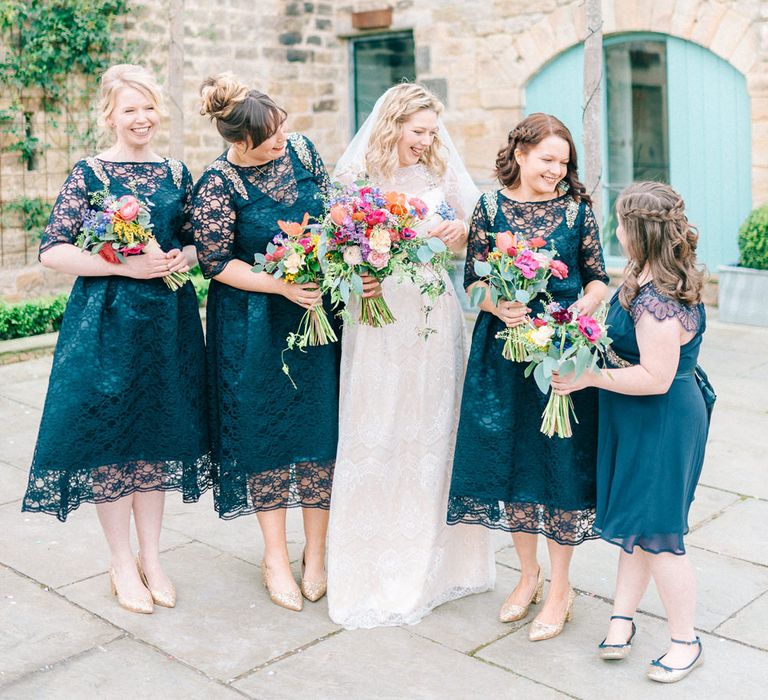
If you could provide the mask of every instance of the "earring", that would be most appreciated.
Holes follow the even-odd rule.
[[[558,184],[558,189],[560,189],[563,194],[567,193],[569,191],[570,187],[570,186],[568,182],[564,177]]]

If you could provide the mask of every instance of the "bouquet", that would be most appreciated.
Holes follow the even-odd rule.
[[[85,211],[80,232],[74,244],[82,249],[98,255],[113,264],[126,263],[125,256],[140,254],[144,251],[162,251],[153,234],[149,206],[133,195],[127,195],[117,198],[106,189],[91,194],[91,204],[96,207]],[[188,273],[174,272],[163,277],[163,281],[171,290],[175,291],[185,284],[189,278]]]
[[[308,225],[309,215],[305,214],[302,223],[277,221],[282,234],[276,235],[268,245],[266,254],[256,253],[252,272],[265,272],[289,283],[303,284],[312,283],[321,284],[322,274],[317,250],[320,237],[315,228]],[[304,352],[307,346],[318,346],[336,342],[338,339],[321,302],[305,312],[301,319],[297,331],[288,335],[286,339],[287,346],[283,351],[283,364],[282,369],[296,388],[284,358],[285,351],[297,348]]]
[[[546,250],[546,241],[539,236],[528,240],[507,231],[496,234],[494,249],[490,252],[486,261],[474,261],[474,272],[488,285],[493,303],[497,304],[499,300],[514,301],[527,304],[540,293],[545,291],[550,277],[565,279],[568,275],[568,267],[561,261],[555,259],[557,252],[553,246]],[[516,362],[523,362],[526,358],[526,350],[523,337],[529,326],[521,325],[498,332],[496,337],[505,341],[502,352],[504,358]],[[484,286],[477,286],[472,289],[471,300],[474,305],[481,303],[486,293]]]
[[[595,317],[577,314],[553,301],[545,307],[545,311],[533,320],[533,327],[524,334],[524,342],[530,363],[524,373],[529,378],[532,372],[539,389],[545,394],[549,391],[553,372],[581,375],[586,369],[595,370],[599,359],[604,355],[611,341],[606,332],[605,319],[608,307],[602,305]],[[551,438],[555,433],[559,437],[572,437],[570,414],[578,424],[571,395],[561,396],[551,392],[542,417],[541,432]]]
[[[322,222],[321,257],[324,274],[324,288],[330,292],[334,306],[348,303],[351,294],[363,295],[362,275],[366,274],[381,280],[394,273],[412,278],[419,283],[421,291],[435,297],[444,291],[441,274],[433,275],[433,280],[425,277],[421,268],[428,264],[436,271],[447,268],[448,254],[445,244],[437,238],[418,239],[413,227],[427,218],[427,207],[420,199],[407,197],[403,193],[387,192],[361,181],[349,187],[334,182],[326,202],[326,213]],[[379,327],[395,322],[395,318],[383,297],[362,298],[359,321],[364,324]]]

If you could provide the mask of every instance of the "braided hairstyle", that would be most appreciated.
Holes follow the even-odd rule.
[[[638,275],[648,269],[658,291],[689,306],[700,302],[706,274],[705,270],[697,264],[696,253],[699,232],[686,218],[684,201],[671,186],[657,182],[644,181],[635,183],[623,190],[616,201],[616,211],[623,234],[623,244],[628,260],[625,270],[625,280],[619,295],[620,302],[625,309],[629,309],[631,303],[639,293]]]
[[[578,178],[577,154],[571,133],[565,125],[554,116],[538,112],[525,117],[508,135],[508,143],[497,153],[495,175],[502,185],[512,189],[520,184],[520,167],[515,156],[516,152],[526,153],[548,136],[556,136],[566,141],[569,147],[569,158],[566,175],[561,183],[561,189],[567,190],[576,201],[584,201],[591,206],[592,201],[583,184]]]

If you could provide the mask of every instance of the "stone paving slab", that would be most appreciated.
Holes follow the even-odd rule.
[[[768,651],[768,591],[759,598],[745,607],[716,630],[718,634],[764,649]]]
[[[378,628],[371,630],[345,631],[262,669],[235,683],[235,687],[255,696],[272,700],[291,699],[309,694],[314,700],[371,698],[384,699],[483,698],[503,697],[547,700],[565,697],[541,685],[476,660],[415,635],[407,628]]]
[[[693,545],[730,556],[768,566],[768,546],[766,546],[766,523],[768,523],[768,501],[751,498],[743,501],[726,510],[722,515],[699,528],[688,537],[688,542]]]
[[[22,498],[27,485],[28,477],[28,470],[0,461],[0,506],[5,504],[14,502],[18,503]]]
[[[120,636],[122,632],[98,619],[88,612],[72,605],[52,590],[48,590],[4,566],[0,566],[0,696],[4,696],[3,686],[26,674],[48,665],[56,663]]]
[[[168,552],[163,558],[164,568],[177,585],[179,602],[174,610],[156,608],[152,615],[136,615],[119,608],[108,594],[107,576],[100,576],[61,589],[61,593],[74,602],[89,609],[123,629],[221,681],[228,681],[260,665],[339,629],[328,617],[325,599],[315,604],[308,604],[300,614],[272,605],[262,584],[258,567],[203,544],[192,543]]]
[[[729,507],[740,501],[740,497],[732,493],[711,487],[706,486],[700,483],[696,490],[695,497],[690,509],[688,523],[690,530],[694,530],[713,517],[720,514]]]
[[[31,676],[12,685],[0,694],[6,700],[29,700],[33,698],[48,700],[71,700],[75,698],[92,698],[144,700],[156,700],[160,698],[183,698],[187,700],[223,700],[240,698],[241,694],[222,685],[189,668],[170,657],[137,641],[129,639],[120,639],[99,646],[73,659],[69,662]]]
[[[109,559],[107,544],[101,531],[93,504],[85,505],[70,514],[66,523],[60,523],[54,516],[37,513],[20,513],[20,503],[14,502],[0,507],[0,533],[13,533],[13,538],[0,538],[0,562],[5,564],[42,583],[55,588],[103,573],[107,570]],[[173,532],[165,532],[161,540],[161,549],[169,549],[189,541],[185,536]]]
[[[597,656],[596,646],[604,637],[611,609],[610,603],[588,596],[579,596],[574,603],[574,620],[558,638],[534,644],[528,640],[526,627],[482,649],[477,656],[547,684],[576,698],[590,699],[603,697],[627,700],[652,700],[656,698],[701,700],[705,698],[761,698],[768,681],[768,668],[764,653],[733,642],[702,634],[706,662],[682,683],[671,686],[655,683],[643,677],[649,661],[663,654],[668,642],[668,634],[665,621],[642,614],[635,617],[638,629],[631,655],[621,662],[605,662]]]
[[[768,499],[768,445],[764,446],[755,444],[741,433],[738,425],[732,426],[734,438],[713,438],[708,442],[701,483],[705,485],[734,493]],[[763,424],[768,427],[768,416]],[[763,432],[768,432],[764,426]]]
[[[504,601],[515,585],[519,576],[518,572],[504,566],[496,566],[497,575],[495,590],[465,597],[438,607],[418,624],[407,628],[412,633],[439,643],[445,646],[465,653],[469,653],[492,640],[499,638],[524,625],[526,621],[505,624],[498,621],[498,612]],[[471,624],[466,623],[471,619]]]
[[[0,455],[4,461],[17,467],[26,469],[30,466],[41,416],[40,410],[21,404],[16,401],[0,396],[0,414],[3,418],[0,434]]]

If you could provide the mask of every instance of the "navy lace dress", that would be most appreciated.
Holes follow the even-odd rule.
[[[683,536],[688,532],[687,517],[703,465],[708,428],[708,420],[704,400],[693,374],[706,325],[704,305],[689,307],[662,294],[651,282],[643,286],[627,312],[619,303],[618,292],[613,297],[607,321],[613,341],[608,357],[609,367],[626,367],[639,363],[640,357],[634,325],[646,313],[660,321],[675,317],[686,330],[696,335],[681,347],[677,373],[668,391],[662,395],[630,396],[603,390],[599,391],[600,411],[597,482],[597,513],[595,528],[602,538],[619,546],[630,553],[636,545],[651,553],[668,552],[684,554]]]
[[[217,471],[214,488],[215,508],[223,519],[248,513],[297,506],[329,509],[336,450],[338,415],[339,343],[308,348],[307,353],[292,352],[288,361],[299,389],[294,389],[281,371],[281,355],[287,333],[295,331],[305,310],[281,295],[246,291],[213,280],[210,285],[207,310],[207,354],[212,452]],[[265,252],[267,244],[279,233],[278,220],[301,221],[305,213],[320,217],[324,206],[318,195],[328,186],[328,175],[310,140],[292,133],[285,154],[265,167],[236,167],[222,155],[207,168],[196,185],[191,220],[201,266],[205,277],[215,277],[233,258],[252,264],[256,253]]]
[[[120,276],[78,277],[70,295],[55,352],[40,429],[22,510],[52,513],[62,520],[83,501],[104,503],[138,491],[181,489],[185,501],[195,501],[211,482],[206,414],[204,342],[195,293],[190,282],[174,293],[160,279],[136,280]],[[75,242],[84,214],[90,207],[90,194],[107,188],[116,196],[134,193],[150,204],[156,240],[165,251],[191,244],[181,233],[192,188],[190,173],[180,161],[115,163],[90,158],[77,163],[62,188],[42,238],[40,253],[58,244]]]
[[[594,536],[595,476],[597,438],[597,391],[588,389],[573,396],[579,423],[573,425],[573,435],[570,439],[549,438],[540,432],[541,416],[548,398],[540,392],[532,378],[524,378],[525,363],[514,363],[502,358],[503,341],[494,336],[506,326],[494,315],[481,311],[476,321],[464,387],[448,509],[448,523],[472,523],[513,532],[541,533],[559,543],[573,545]],[[590,208],[567,195],[543,202],[516,202],[499,193],[483,196],[475,209],[470,227],[464,285],[468,287],[479,279],[474,273],[474,260],[486,260],[494,235],[505,230],[529,238],[539,235],[555,245],[559,257],[570,269],[566,280],[551,279],[548,288],[555,301],[566,307],[576,301],[583,287],[593,280],[607,282],[597,224]],[[543,309],[540,298],[529,305],[534,315]]]

